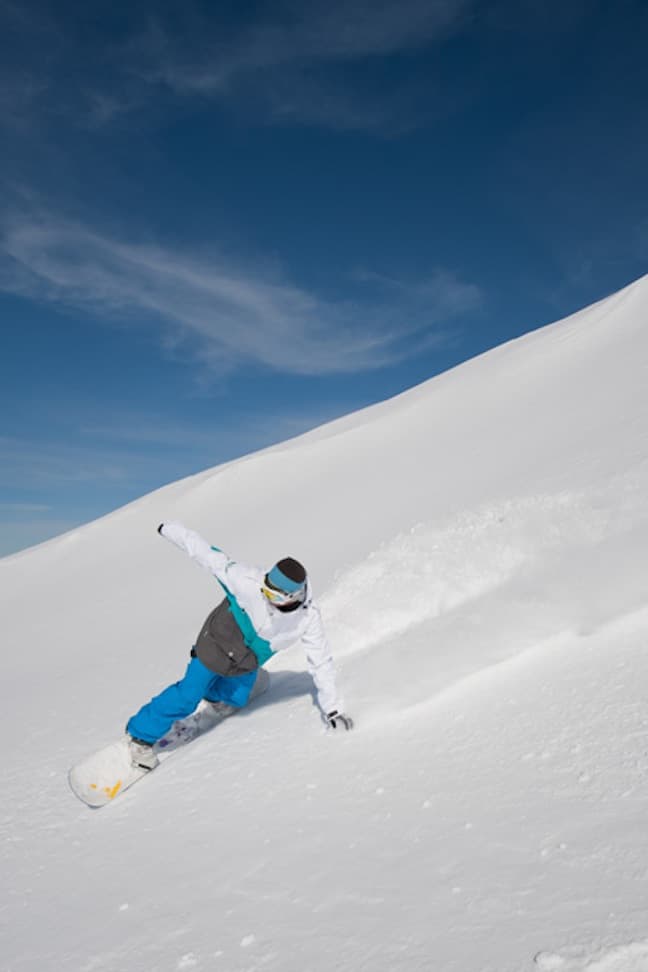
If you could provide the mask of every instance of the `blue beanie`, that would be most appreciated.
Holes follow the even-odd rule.
[[[306,580],[306,572],[303,566],[297,561],[289,557],[281,560],[271,569],[267,575],[268,580],[275,588],[289,594],[296,593],[304,587]]]

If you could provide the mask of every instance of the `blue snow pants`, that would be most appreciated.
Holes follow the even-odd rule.
[[[236,707],[243,707],[247,702],[259,672],[255,671],[238,676],[226,677],[213,673],[197,658],[193,656],[183,678],[174,684],[169,686],[140,709],[128,722],[126,730],[132,736],[143,741],[153,743],[164,736],[175,722],[191,714],[203,698],[214,702],[221,701]]]

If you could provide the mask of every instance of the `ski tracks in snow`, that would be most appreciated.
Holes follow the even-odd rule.
[[[535,966],[542,972],[648,972],[648,941],[637,941],[591,951],[581,947],[567,949],[559,953],[541,952],[535,958]]]
[[[409,629],[435,620],[487,596],[516,579],[527,591],[532,587],[536,598],[575,604],[582,615],[577,619],[586,625],[605,591],[606,621],[638,605],[616,604],[613,595],[617,588],[617,545],[622,547],[625,566],[631,547],[637,547],[643,557],[648,529],[643,483],[622,477],[597,490],[528,495],[463,511],[441,525],[433,521],[417,524],[383,544],[360,563],[338,574],[332,588],[320,599],[338,657],[357,653],[406,634]],[[560,564],[574,568],[575,563],[595,585],[593,593],[587,583],[587,604],[569,582],[563,585]],[[601,566],[600,574],[593,574],[592,561]],[[628,531],[636,537],[634,543],[629,542]],[[638,601],[643,604],[644,587]],[[627,589],[626,575],[621,585]]]
[[[358,712],[380,711],[388,700],[392,712],[429,702],[450,687],[489,668],[565,637],[591,634],[638,609],[645,601],[642,566],[648,541],[648,519],[640,483],[623,476],[596,489],[524,496],[462,512],[444,523],[419,523],[383,544],[360,563],[340,573],[321,602],[335,656],[344,670],[344,681],[359,703]],[[628,584],[628,562],[636,563],[636,584]]]

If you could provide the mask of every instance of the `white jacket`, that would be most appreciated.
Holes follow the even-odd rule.
[[[344,711],[336,693],[334,665],[318,608],[313,601],[309,583],[307,580],[307,596],[303,607],[293,612],[280,612],[261,594],[261,587],[266,573],[262,568],[244,565],[231,560],[222,550],[210,546],[198,533],[187,529],[179,522],[165,522],[161,528],[161,534],[185,552],[201,566],[210,572],[236,600],[238,604],[247,614],[258,636],[268,642],[272,652],[278,652],[301,640],[304,647],[309,671],[315,684],[319,706],[325,714],[335,710]]]

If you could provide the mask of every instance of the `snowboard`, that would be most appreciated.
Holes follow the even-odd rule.
[[[127,735],[82,759],[71,768],[68,775],[69,784],[75,795],[88,806],[95,809],[105,806],[138,781],[154,772],[132,764]],[[169,732],[155,744],[154,749],[161,763],[174,751],[214,728],[226,718],[242,709],[218,702],[217,708],[204,700],[191,715],[174,723]],[[269,677],[265,669],[259,669],[259,673],[251,693],[248,704],[268,689]]]

